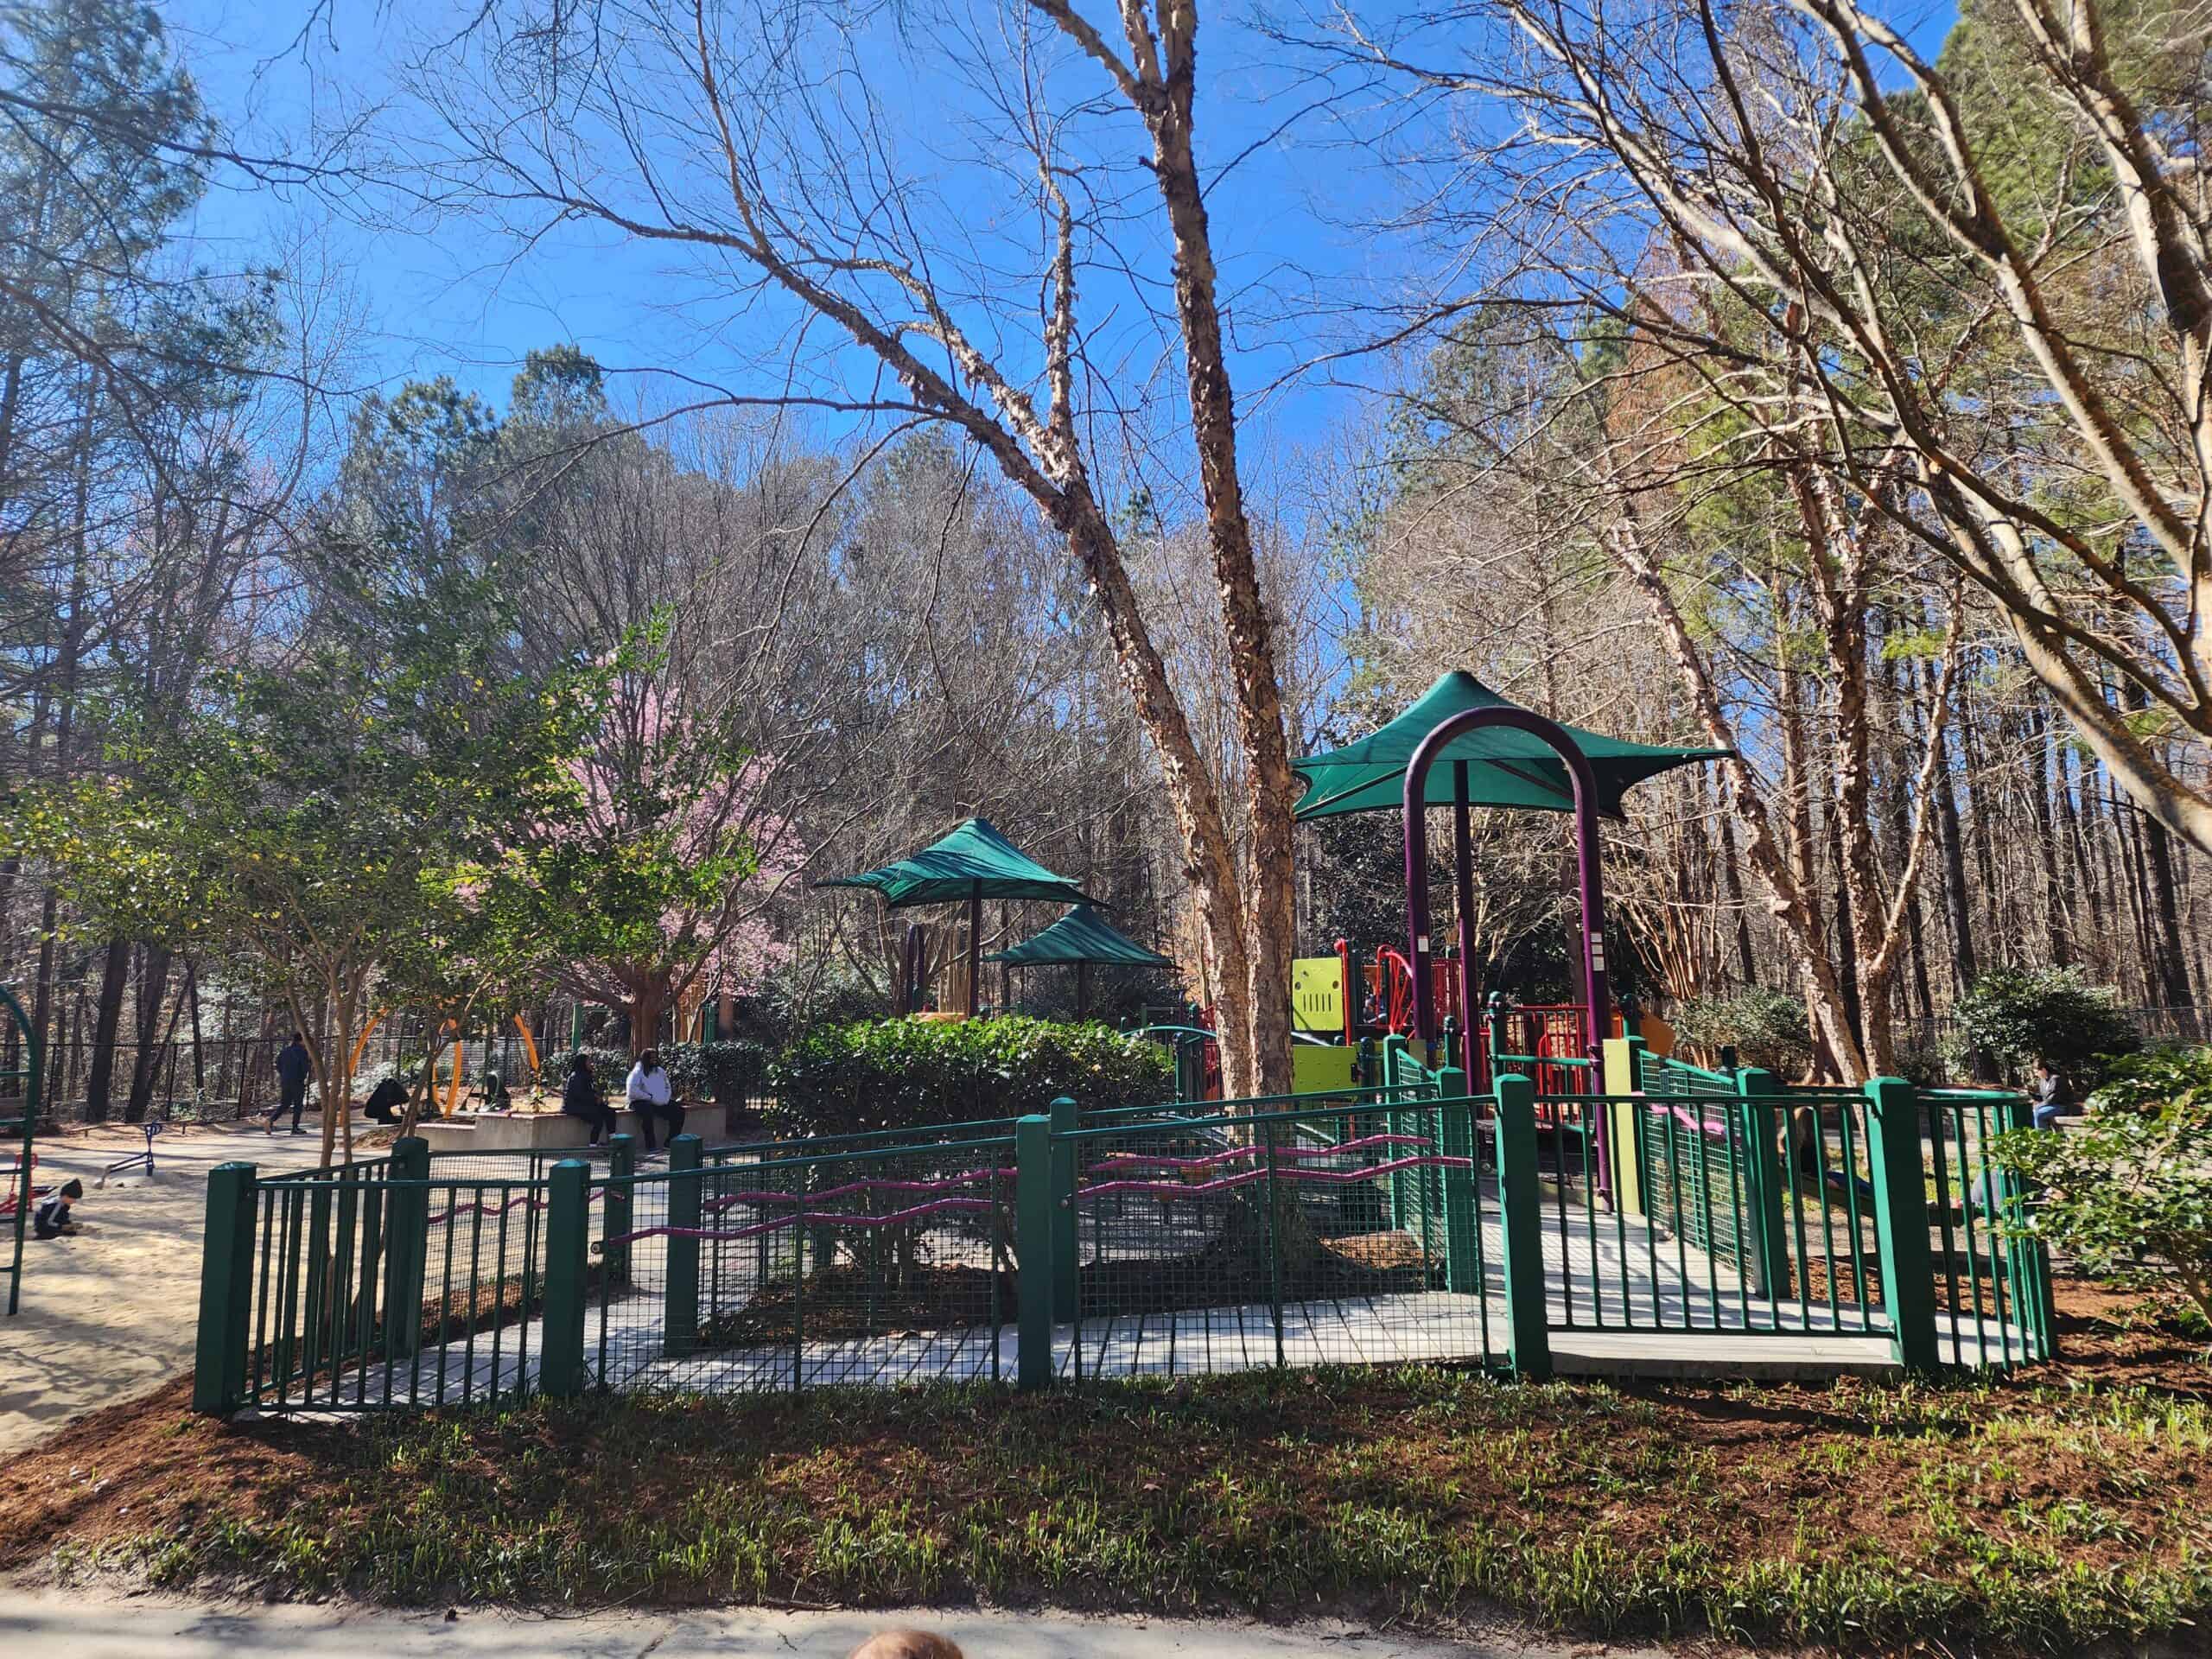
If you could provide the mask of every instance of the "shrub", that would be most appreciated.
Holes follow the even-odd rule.
[[[2084,1103],[2092,1113],[2153,1114],[2165,1107],[2191,1098],[2212,1101],[2212,1047],[2154,1046],[2116,1059],[2107,1070],[2103,1082]]]
[[[2212,1058],[2201,1049],[2187,1060],[2175,1062],[2163,1100],[2146,1076],[2120,1084],[2132,1109],[2120,1109],[2099,1090],[2099,1107],[2081,1131],[2015,1130],[1998,1137],[1992,1144],[1991,1161],[2018,1173],[2035,1194],[2024,1229],[2072,1253],[2085,1269],[2125,1284],[2161,1288],[2177,1284],[2205,1319],[2212,1320]]]
[[[2104,1058],[2133,1052],[2141,1046],[2138,1033],[2110,988],[2088,983],[2079,969],[1998,969],[1979,977],[1957,1009],[1970,1046],[2015,1065],[2047,1058],[2062,1074],[2082,1086],[2093,1085],[2105,1074]]]
[[[1054,1097],[1071,1096],[1086,1109],[1154,1103],[1172,1094],[1172,1064],[1164,1048],[1143,1039],[1125,1037],[1100,1024],[1071,1025],[1012,1016],[971,1021],[876,1020],[817,1030],[776,1054],[767,1075],[777,1101],[767,1115],[772,1128],[782,1135],[836,1134],[1014,1116],[1046,1111]]]
[[[1799,1077],[1811,1070],[1814,1052],[1809,1024],[1802,998],[1777,989],[1753,985],[1725,995],[1686,999],[1671,1021],[1679,1039],[1701,1049],[1711,1060],[1723,1046],[1733,1046],[1741,1064],[1762,1068],[1785,1077]]]

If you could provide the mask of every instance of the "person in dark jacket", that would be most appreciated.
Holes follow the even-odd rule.
[[[613,1134],[618,1121],[616,1112],[603,1100],[597,1087],[589,1056],[580,1052],[574,1057],[563,1086],[562,1109],[563,1114],[585,1119],[589,1127],[589,1144],[599,1146],[603,1135]]]
[[[84,1189],[80,1179],[72,1179],[41,1198],[33,1212],[33,1227],[35,1236],[40,1239],[51,1239],[74,1234],[78,1230],[71,1215],[72,1202],[83,1198]]]
[[[268,1116],[268,1132],[273,1134],[280,1119],[288,1109],[291,1115],[291,1132],[296,1135],[302,1134],[302,1118],[312,1065],[301,1033],[294,1032],[288,1045],[278,1054],[274,1064],[280,1084],[280,1103]]]
[[[363,1106],[364,1114],[372,1121],[384,1124],[395,1124],[401,1121],[409,1096],[408,1086],[395,1077],[387,1078],[378,1085]]]

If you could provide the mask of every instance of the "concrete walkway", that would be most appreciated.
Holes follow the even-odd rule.
[[[470,1608],[454,1617],[325,1605],[194,1605],[148,1597],[130,1599],[0,1591],[0,1649],[15,1659],[228,1659],[228,1656],[299,1656],[301,1659],[537,1659],[552,1653],[592,1659],[750,1659],[753,1655],[843,1659],[872,1634],[897,1627],[931,1630],[957,1643],[966,1659],[1124,1659],[1129,1656],[1176,1656],[1182,1659],[1553,1659],[1592,1651],[1508,1634],[1454,1642],[1395,1635],[1335,1620],[1293,1624],[1037,1616],[971,1611],[872,1612],[726,1609],[541,1617]],[[1660,1649],[1606,1646],[1607,1656],[1656,1659]]]

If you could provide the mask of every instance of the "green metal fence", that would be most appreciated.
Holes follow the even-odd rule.
[[[1707,1336],[1871,1338],[1911,1368],[2014,1364],[2051,1354],[2049,1268],[2019,1228],[2030,1196],[1986,1161],[1989,1140],[2023,1118],[2019,1102],[1878,1082],[1864,1091],[1789,1091],[1745,1071],[1725,1090],[1535,1096],[1529,1077],[1503,1073],[1486,1096],[1400,1055],[1382,1086],[1331,1096],[1081,1115],[1071,1100],[1014,1121],[716,1150],[684,1135],[650,1169],[619,1136],[603,1163],[522,1153],[435,1159],[415,1140],[376,1162],[264,1178],[249,1165],[224,1165],[211,1176],[194,1401],[205,1408],[423,1407],[603,1389],[738,1391],[960,1380],[1056,1382],[1333,1363],[1454,1362],[1549,1374],[1556,1336],[1586,1345],[1614,1332]],[[1611,1194],[1592,1179],[1599,1136],[1618,1150]]]
[[[1431,1092],[1422,1098],[1267,1108],[1172,1122],[1081,1127],[1052,1133],[1047,1211],[1052,1227],[1052,1324],[1070,1327],[1052,1357],[1053,1374],[1071,1379],[1203,1373],[1273,1365],[1446,1360],[1503,1363],[1503,1264],[1491,1259],[1484,1229],[1495,1229],[1495,1183],[1482,1180],[1476,1153],[1476,1100]]]

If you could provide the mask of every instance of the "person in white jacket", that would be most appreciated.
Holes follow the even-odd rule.
[[[653,1127],[657,1121],[667,1123],[670,1140],[683,1131],[685,1115],[682,1103],[672,1098],[671,1079],[659,1062],[657,1051],[648,1049],[640,1055],[627,1077],[626,1090],[629,1109],[637,1116],[646,1151],[657,1150]]]

